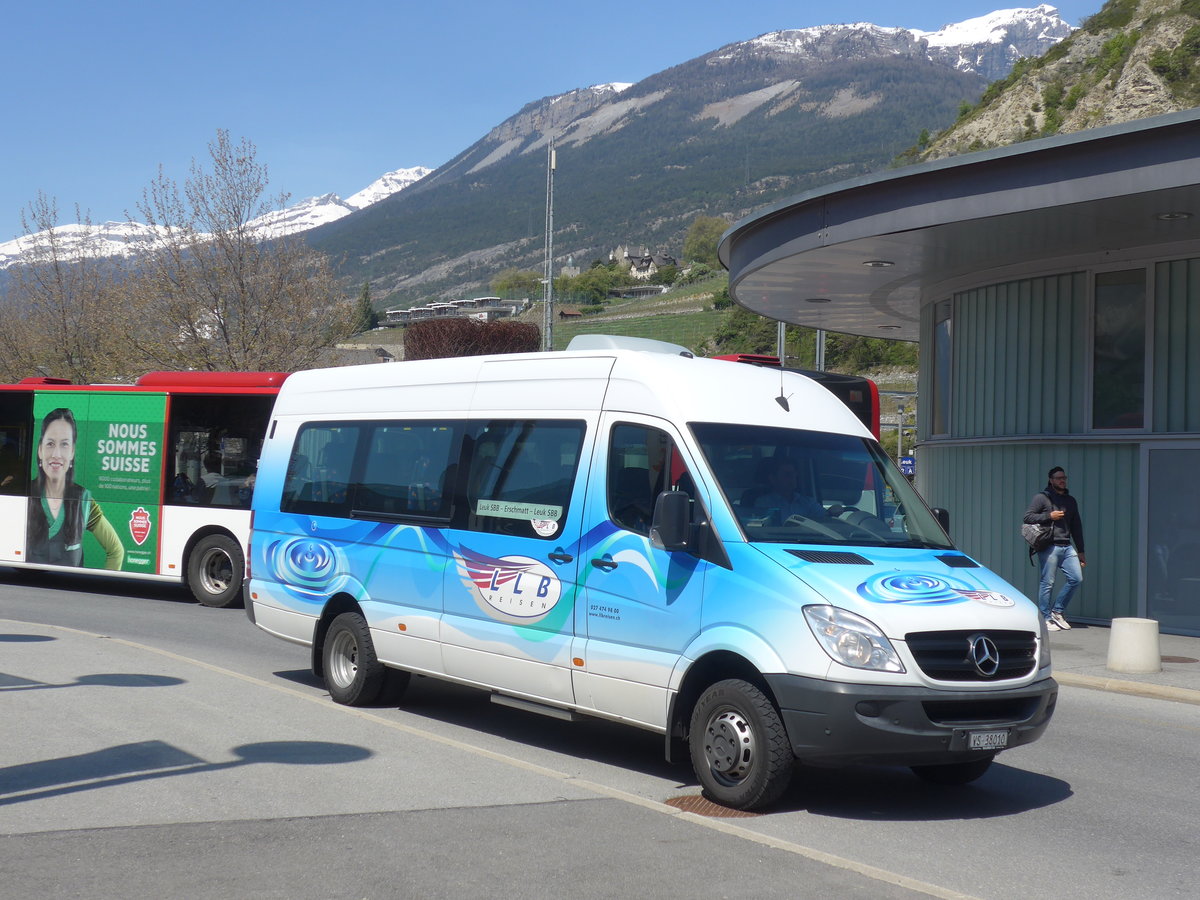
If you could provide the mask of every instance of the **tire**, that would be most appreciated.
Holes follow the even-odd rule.
[[[705,797],[714,802],[734,809],[745,810],[761,808],[773,803],[786,791],[792,776],[795,760],[783,724],[772,702],[760,689],[743,680],[729,679],[714,684],[704,692],[693,709],[689,733],[689,746],[692,763]]]
[[[911,770],[917,777],[930,784],[949,786],[961,786],[972,782],[983,776],[994,761],[994,754],[983,758],[965,762],[936,765],[912,766]]]
[[[358,613],[349,612],[338,615],[333,621],[326,634],[322,650],[322,657],[325,686],[333,700],[340,704],[352,706],[366,706],[400,699],[410,680],[409,672],[389,668],[377,659],[366,620]]]
[[[227,535],[213,534],[203,538],[195,545],[188,558],[187,569],[188,585],[195,599],[203,606],[215,608],[228,608],[243,605],[242,588],[245,570],[244,556],[239,543]]]

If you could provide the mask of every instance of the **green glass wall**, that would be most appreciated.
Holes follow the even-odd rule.
[[[952,536],[959,548],[1009,581],[1025,595],[1035,599],[1039,580],[1019,533],[1020,522],[1033,494],[1046,486],[1048,469],[1059,464],[1069,473],[1070,490],[1079,503],[1084,525],[1087,562],[1083,585],[1072,602],[1070,612],[1078,617],[1098,620],[1137,615],[1138,575],[1139,446],[1135,443],[1089,443],[1064,440],[977,443],[929,442],[919,450],[919,488],[929,503],[950,510]]]

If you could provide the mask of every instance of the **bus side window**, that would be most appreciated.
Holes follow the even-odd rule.
[[[32,414],[32,392],[0,392],[0,495],[24,496],[28,494],[29,483],[33,453],[29,443],[29,424]]]
[[[344,516],[348,514],[352,467],[360,430],[360,426],[340,424],[320,424],[303,427],[297,437],[289,463],[281,503],[281,511],[313,515]]]
[[[646,536],[649,534],[651,518],[659,492],[678,489],[687,492],[693,502],[695,489],[682,458],[669,435],[659,429],[641,425],[619,424],[613,427],[610,439],[607,496],[610,519],[624,529]]]
[[[356,485],[353,506],[354,515],[412,516],[422,518],[449,519],[453,489],[453,479],[459,447],[459,426],[452,422],[409,422],[405,423],[382,423],[375,426],[371,434],[361,482]]]
[[[492,421],[481,427],[472,442],[464,503],[467,510],[465,527],[476,531],[549,539],[560,533],[566,520],[582,446],[586,424],[576,421],[527,420],[523,421]]]

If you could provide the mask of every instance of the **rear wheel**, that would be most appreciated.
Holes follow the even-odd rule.
[[[937,765],[911,766],[913,773],[926,782],[939,785],[956,786],[964,785],[976,780],[986,773],[993,761],[994,755],[966,762]]]
[[[361,706],[397,700],[407,686],[410,676],[408,672],[389,668],[379,661],[375,652],[366,620],[358,613],[349,612],[338,615],[331,624],[325,638],[322,657],[325,685],[334,701],[344,705]]]
[[[240,605],[245,566],[244,556],[238,542],[224,534],[213,534],[201,539],[193,549],[188,559],[188,585],[197,601],[204,606],[218,608],[227,608]]]
[[[739,679],[730,679],[713,684],[700,698],[693,709],[689,734],[690,756],[705,796],[714,802],[736,809],[752,809],[766,806],[778,799],[788,787],[794,767],[794,758],[781,718],[770,700],[758,687]]]

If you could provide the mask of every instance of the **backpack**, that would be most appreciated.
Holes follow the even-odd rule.
[[[1052,541],[1052,525],[1021,524],[1021,535],[1027,544],[1032,562],[1032,555],[1041,551],[1050,545]],[[1047,498],[1051,500],[1052,507],[1054,502],[1047,493]]]

